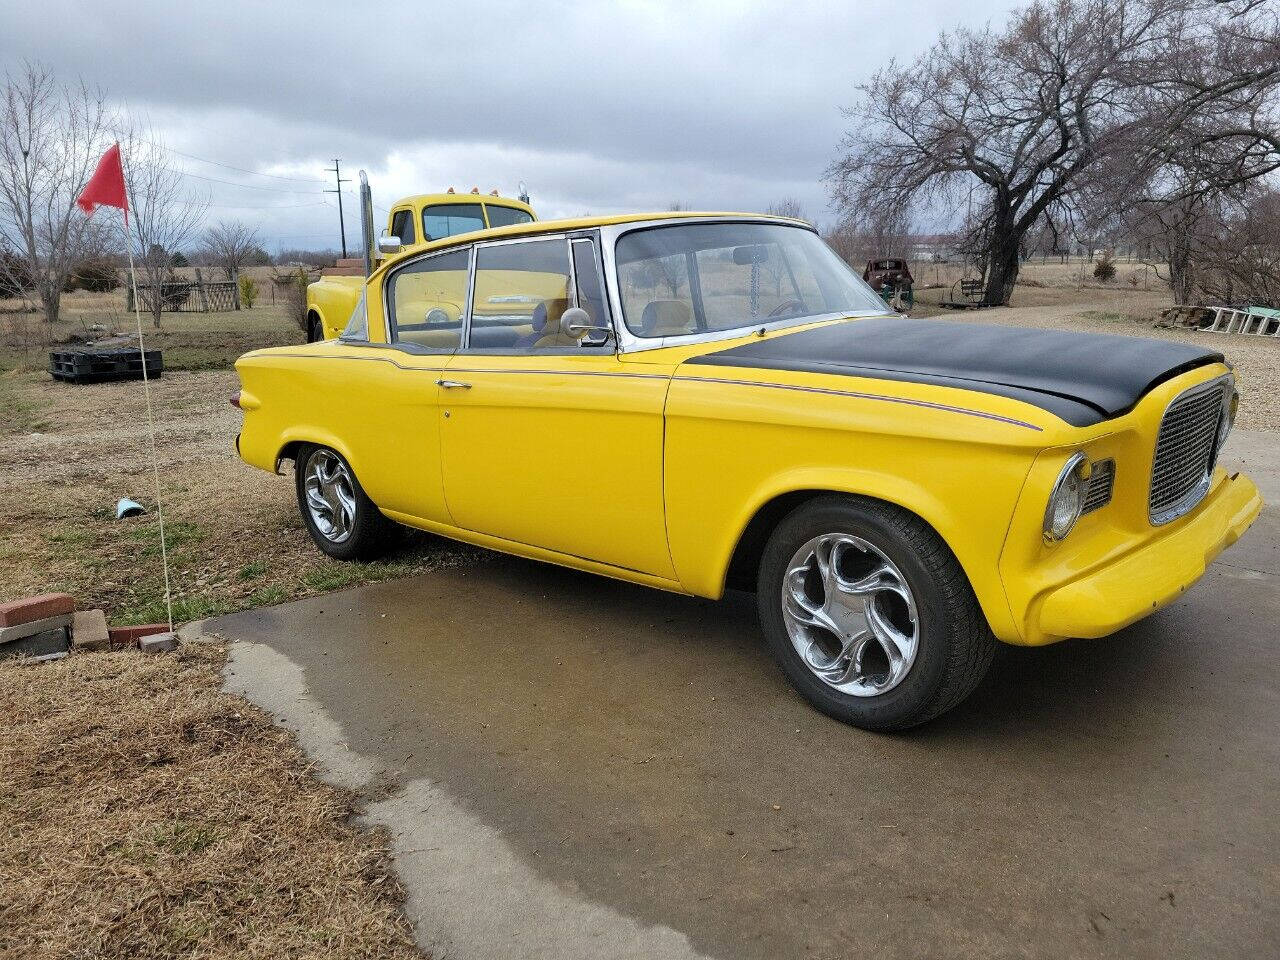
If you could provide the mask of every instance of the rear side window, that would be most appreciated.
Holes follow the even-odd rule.
[[[473,231],[485,229],[482,207],[478,202],[474,204],[446,204],[430,206],[423,209],[423,237],[426,242]]]
[[[494,228],[529,223],[534,219],[525,211],[514,208],[489,204],[485,204],[490,227]]]
[[[415,262],[393,273],[388,282],[386,294],[392,342],[416,345],[432,352],[454,352],[460,345],[468,282],[469,250],[463,249]]]
[[[568,242],[562,238],[478,246],[475,283],[472,307],[469,348],[519,352],[577,345],[576,341],[563,339],[559,331],[560,317],[570,304],[570,274]]]

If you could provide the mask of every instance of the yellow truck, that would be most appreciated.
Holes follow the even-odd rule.
[[[387,227],[368,257],[374,267],[383,261],[419,250],[428,243],[457,235],[535,222],[537,218],[532,208],[520,200],[499,196],[496,191],[483,195],[475,188],[468,194],[457,194],[450,188],[449,192],[411,196],[397,201],[388,212]],[[320,280],[309,285],[307,293],[307,342],[335,339],[347,324],[358,305],[365,283],[364,259],[358,258],[340,262],[323,272]]]

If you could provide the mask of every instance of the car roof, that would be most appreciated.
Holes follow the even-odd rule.
[[[528,223],[458,234],[427,243],[383,261],[384,267],[411,255],[419,256],[426,252],[437,252],[479,241],[520,237],[547,233],[554,234],[621,224],[656,222],[667,222],[684,219],[712,219],[732,221],[771,221],[816,230],[811,224],[801,219],[754,213],[732,212],[662,211],[535,221]]]

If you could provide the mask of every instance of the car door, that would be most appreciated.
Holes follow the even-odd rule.
[[[560,315],[572,305],[586,310],[594,327],[612,328],[595,238],[560,235],[476,244],[466,344],[447,364],[440,403],[445,500],[456,527],[664,578],[674,577],[665,534],[662,482],[663,410],[670,375],[631,371],[617,357],[615,337],[594,332],[583,342],[560,333]]]
[[[369,419],[359,434],[374,468],[360,481],[379,508],[413,518],[444,524],[451,522],[444,500],[439,429],[440,381],[446,364],[462,343],[466,296],[469,288],[470,247],[463,247],[413,259],[391,270],[382,289],[386,321],[386,344],[367,344],[352,352],[353,359],[365,361],[367,390],[357,400]]]

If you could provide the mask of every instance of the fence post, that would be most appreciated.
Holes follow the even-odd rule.
[[[210,306],[206,288],[204,282],[201,268],[195,267],[195,278],[202,312],[210,312]]]
[[[238,311],[241,309],[240,289],[239,280],[239,273],[238,268],[233,268],[232,273],[232,292],[234,303],[234,309]]]

